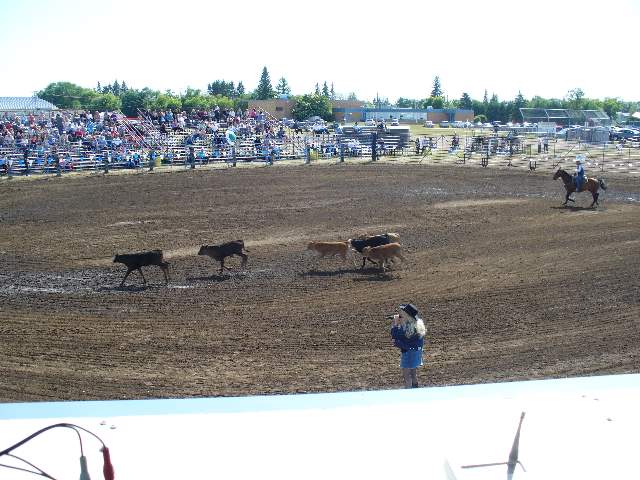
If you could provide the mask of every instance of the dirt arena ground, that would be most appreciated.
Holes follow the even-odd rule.
[[[420,307],[429,329],[424,366],[418,373],[423,386],[636,372],[640,371],[640,179],[611,175],[602,208],[589,210],[590,196],[581,193],[574,208],[560,208],[564,187],[545,171],[383,164],[180,170],[172,173],[117,174],[2,180],[0,190],[0,402],[221,396],[400,388],[399,354],[390,341],[387,315],[408,300]],[[374,268],[359,269],[359,258],[317,260],[304,248],[309,240],[345,240],[365,233],[399,232],[407,260],[384,275]],[[146,268],[147,288],[136,273],[119,289],[125,267],[112,263],[113,254],[161,248],[171,263],[171,281],[166,287],[159,268]],[[212,259],[196,256],[199,246],[243,238],[250,252],[246,270],[235,257],[228,263],[234,270],[219,277]]]

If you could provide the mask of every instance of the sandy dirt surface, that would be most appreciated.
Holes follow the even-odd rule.
[[[547,172],[393,164],[245,168],[80,176],[3,180],[0,189],[0,402],[221,396],[400,388],[399,352],[392,345],[387,317],[402,301],[419,306],[428,326],[425,366],[418,372],[422,385],[444,385],[631,372],[640,372],[640,182],[638,178],[610,176],[602,207],[591,211],[589,194],[581,194],[573,208],[561,208],[564,187]],[[359,269],[359,257],[316,259],[305,247],[309,240],[340,240],[381,232],[399,232],[406,260],[382,275],[376,268]],[[147,287],[136,272],[119,288],[125,267],[112,262],[113,254],[161,248],[171,264],[170,281],[166,287],[159,267],[146,268]],[[232,270],[219,276],[211,258],[196,255],[200,245],[244,238],[250,258],[243,270],[237,257],[227,261]]]

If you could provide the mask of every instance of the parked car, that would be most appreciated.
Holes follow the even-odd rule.
[[[439,126],[442,128],[448,128],[450,125],[448,121],[443,121],[439,123]]]
[[[399,120],[395,118],[394,117],[391,121],[391,126],[399,126]]]
[[[432,121],[428,120],[424,122],[423,126],[427,128],[432,128],[434,127],[434,123]]]
[[[375,126],[376,124],[374,120],[373,119],[369,119],[365,121],[365,126]]]
[[[558,130],[555,134],[556,138],[566,138],[569,132],[576,130],[578,129],[576,128],[568,127]]]
[[[610,139],[613,140],[630,139],[628,138],[640,137],[640,131],[638,130],[627,128],[621,128],[610,131]]]

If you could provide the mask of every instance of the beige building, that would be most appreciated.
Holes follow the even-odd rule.
[[[254,108],[258,111],[262,110],[279,119],[286,118],[292,118],[292,109],[295,104],[295,99],[271,99],[267,100],[250,100],[248,103],[248,109],[250,110]],[[360,101],[342,100],[332,100],[330,101],[334,114],[334,118],[340,121],[344,118],[344,114],[340,115],[339,112],[348,109],[361,111],[364,107],[364,102]]]
[[[424,109],[402,108],[365,108],[365,103],[361,101],[339,100],[331,100],[334,121],[347,123],[362,122],[366,120],[386,120],[397,119],[401,123],[414,123],[429,120],[435,123],[446,121],[452,122],[457,121],[474,121],[474,110],[454,109]],[[250,100],[248,104],[249,109],[255,108],[257,111],[262,110],[279,119],[286,118],[292,118],[292,109],[295,104],[295,99],[271,99],[269,100]]]

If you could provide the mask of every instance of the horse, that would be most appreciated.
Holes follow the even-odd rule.
[[[599,192],[598,194],[599,187],[606,191],[607,187],[604,180],[591,177],[584,182],[580,191],[587,191],[591,192],[593,201],[589,208],[591,208],[598,203]],[[577,191],[573,176],[562,169],[560,169],[554,174],[553,179],[555,180],[560,177],[562,180],[567,193],[566,194],[564,205],[566,206],[568,201],[574,202],[574,200],[569,198],[570,194]]]

